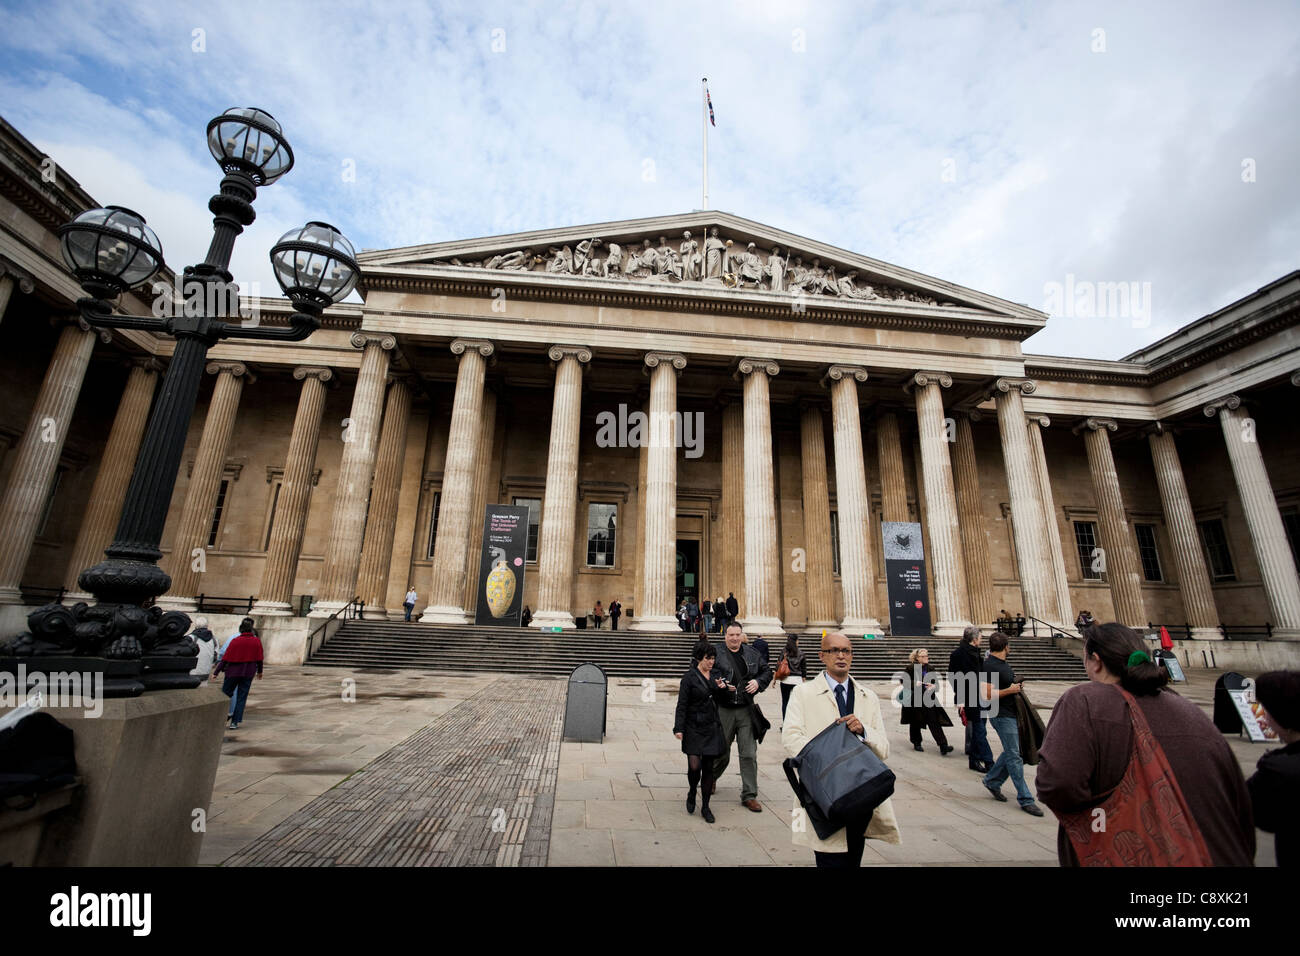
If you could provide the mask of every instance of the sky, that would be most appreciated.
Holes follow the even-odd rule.
[[[295,168],[257,197],[258,219],[237,242],[232,268],[238,281],[278,296],[267,256],[280,234],[311,219],[332,222],[363,250],[687,212],[701,207],[701,77],[707,76],[717,123],[709,132],[709,206],[1045,311],[1052,317],[1023,347],[1036,354],[1118,359],[1300,267],[1300,4],[1293,2],[765,2],[366,2],[0,2],[0,113],[103,204],[125,205],[146,216],[174,269],[203,259],[211,233],[206,204],[221,178],[203,139],[207,121],[230,106],[259,106],[279,119],[297,157]]]

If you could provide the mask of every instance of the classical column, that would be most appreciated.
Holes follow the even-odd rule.
[[[874,611],[876,578],[872,557],[873,537],[870,526],[870,499],[867,490],[857,383],[868,380],[867,369],[855,366],[831,365],[826,374],[831,390],[833,443],[834,447],[843,619],[839,628],[850,634],[881,634],[883,629]],[[895,419],[894,436],[897,440],[897,424]]]
[[[334,371],[328,367],[301,366],[294,369],[293,377],[302,383],[271,529],[263,573],[253,611],[264,615],[287,616],[294,613],[291,601],[311,493],[320,428],[326,397],[326,383],[334,379]]]
[[[485,388],[475,473],[473,501],[471,507],[469,531],[470,538],[467,550],[466,587],[463,604],[469,617],[476,617],[482,541],[496,434],[497,392],[490,388]]]
[[[376,457],[357,582],[357,594],[364,603],[363,615],[366,619],[387,620],[385,605],[406,440],[407,425],[411,404],[411,389],[406,381],[397,377],[388,388]]]
[[[956,442],[953,449],[952,466],[961,538],[961,545],[967,590],[968,605],[973,623],[985,629],[991,628],[997,611],[995,606],[989,549],[981,505],[978,471],[970,416],[962,415],[956,419]]]
[[[1105,574],[1111,590],[1116,620],[1131,627],[1145,627],[1147,620],[1141,592],[1141,574],[1135,546],[1128,525],[1116,468],[1110,446],[1108,432],[1116,431],[1119,425],[1111,419],[1088,418],[1073,430],[1084,434],[1087,458],[1097,500],[1100,535]]]
[[[1055,514],[1054,495],[1052,491],[1041,430],[1050,426],[1050,418],[1044,414],[1028,415],[1027,426],[1030,453],[1036,475],[1045,531],[1044,545],[1048,553],[1049,563],[1045,569],[1049,576],[1049,592],[1055,595],[1058,612],[1056,618],[1048,618],[1048,623],[1057,625],[1064,629],[1072,629],[1075,617],[1069,588],[1059,527]]]
[[[780,558],[775,509],[775,490],[769,392],[769,378],[779,374],[779,366],[772,360],[745,358],[739,361],[737,374],[744,378],[744,541],[746,602],[740,608],[740,618],[748,635],[783,635],[777,563]]]
[[[1009,494],[1014,541],[1025,615],[1045,621],[1052,617],[1057,601],[1046,570],[1048,561],[1042,504],[1039,499],[1038,480],[1030,453],[1022,396],[1033,392],[1036,387],[1033,382],[1023,379],[998,378],[990,393],[995,402]]]
[[[78,318],[68,321],[61,332],[31,412],[26,429],[14,453],[14,462],[0,507],[0,525],[6,545],[0,551],[0,603],[21,604],[20,585],[49,495],[96,338],[90,327]],[[103,340],[108,342],[108,332],[102,332]]]
[[[80,589],[78,579],[80,572],[102,560],[104,550],[112,541],[143,434],[147,423],[160,366],[156,359],[146,358],[131,361],[126,384],[102,455],[65,576],[64,583],[70,600],[93,602],[95,598]]]
[[[546,478],[538,554],[538,609],[533,615],[531,627],[575,628],[572,612],[572,591],[574,568],[574,542],[576,517],[578,449],[580,432],[583,365],[591,361],[592,351],[587,347],[555,345],[550,348],[548,355],[556,370]]]
[[[724,564],[725,572],[716,589],[724,599],[730,594],[734,594],[740,608],[746,608],[745,573],[745,513],[744,490],[745,483],[744,438],[744,416],[742,403],[731,399],[722,411],[722,524],[721,545],[724,549]]]
[[[677,353],[649,352],[644,357],[650,379],[645,506],[642,517],[644,527],[641,559],[642,573],[642,606],[632,627],[637,630],[671,631],[676,629],[675,606],[676,558],[677,438],[675,431],[677,421],[676,378],[687,365],[685,357]]]
[[[828,481],[822,410],[820,404],[811,401],[804,403],[801,415],[801,458],[805,564],[807,633],[814,634],[837,627],[834,615],[833,570]]]
[[[243,362],[211,362],[206,367],[206,371],[217,376],[194,461],[189,484],[168,562],[172,585],[167,594],[158,598],[156,603],[167,609],[190,611],[196,608],[196,597],[202,589],[200,575],[206,571],[206,555],[212,518],[220,488],[228,449],[245,381],[252,383],[255,379]]]
[[[915,397],[928,522],[929,564],[932,569],[935,587],[934,606],[937,619],[932,628],[934,635],[959,636],[970,622],[966,604],[966,587],[948,438],[941,388],[951,387],[952,378],[944,372],[918,372],[911,378],[908,387]]]
[[[15,287],[19,288],[24,294],[30,295],[34,290],[34,283],[31,277],[10,265],[7,261],[0,261],[0,320],[3,318]],[[96,561],[100,560],[97,555]]]
[[[1240,407],[1241,401],[1235,394],[1204,406],[1206,417],[1219,417],[1230,462],[1271,612],[1274,639],[1300,640],[1300,579],[1255,433],[1255,424]]]
[[[882,522],[907,522],[909,518],[906,485],[898,420],[895,412],[881,409],[876,416],[877,447],[881,486]]]
[[[470,621],[463,604],[466,582],[466,568],[474,479],[480,440],[482,408],[487,361],[494,352],[494,345],[488,341],[457,339],[449,345],[452,353],[460,356],[443,476],[440,509],[430,585],[428,589],[429,603],[421,617],[423,623],[466,624]]]
[[[1219,618],[1213,596],[1211,581],[1202,549],[1173,433],[1158,423],[1147,432],[1159,493],[1172,548],[1178,587],[1184,607],[1185,620],[1192,628],[1192,640],[1219,640],[1224,636],[1218,629]]]
[[[644,553],[648,467],[648,450],[649,442],[643,427],[638,450],[637,515],[635,550],[636,571],[634,581],[634,591],[630,605],[635,614],[633,618],[625,618],[625,628],[631,628],[642,611],[644,596],[644,582],[645,576]],[[638,402],[638,410],[643,414],[645,421],[649,421],[648,393],[646,400]]]
[[[351,346],[363,350],[348,418],[344,422],[344,444],[320,583],[320,592],[309,613],[310,617],[329,617],[358,597],[357,584],[366,520],[391,352],[397,344],[392,335],[357,332],[350,337]]]

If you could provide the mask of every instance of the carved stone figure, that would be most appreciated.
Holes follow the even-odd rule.
[[[851,271],[837,281],[837,291],[840,296],[861,299],[877,299],[878,297],[871,286],[865,285],[859,288],[855,284],[856,272]]]
[[[703,264],[698,242],[691,238],[690,231],[685,231],[683,241],[680,247],[683,274],[682,278],[686,280],[697,281],[702,278],[702,268]]]
[[[576,247],[575,266],[581,275],[594,275],[603,276],[602,268],[603,264],[595,255],[595,247],[603,243],[600,239],[595,237],[579,242]]]
[[[677,253],[668,243],[665,236],[660,236],[659,241],[659,257],[658,274],[666,279],[679,281],[683,280],[683,268],[682,263]]]
[[[609,253],[604,264],[604,275],[613,278],[621,277],[622,273],[623,251],[619,244],[611,242],[608,247]]]
[[[804,285],[807,281],[808,273],[803,264],[802,256],[795,256],[794,263],[789,269],[786,280],[788,291],[798,294],[804,291]]]
[[[728,244],[719,239],[717,227],[713,227],[704,245],[705,251],[705,277],[720,277],[726,270],[724,260]]]
[[[757,286],[761,284],[763,277],[763,268],[762,263],[755,250],[755,243],[751,242],[747,245],[746,252],[740,257],[737,272],[739,283],[742,287],[747,280]]]
[[[551,258],[546,267],[548,273],[565,274],[571,274],[575,273],[573,254],[569,246],[565,245],[560,250],[552,247],[548,250]]]
[[[658,260],[658,253],[647,238],[642,244],[642,249],[628,254],[624,269],[625,276],[643,278],[652,276],[657,272]]]
[[[813,294],[820,294],[834,291],[828,281],[825,273],[820,267],[820,258],[814,258],[805,278],[803,285],[804,290]]]
[[[498,268],[515,271],[526,271],[531,270],[533,263],[533,252],[530,248],[513,252],[501,257]]]
[[[773,247],[764,270],[765,275],[769,277],[771,291],[778,292],[784,291],[784,278],[786,262],[779,256],[779,248]]]

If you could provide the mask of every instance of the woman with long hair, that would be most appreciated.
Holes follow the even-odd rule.
[[[682,750],[688,757],[688,775],[689,791],[686,803],[687,813],[695,813],[697,788],[701,794],[701,817],[710,825],[716,821],[708,805],[712,789],[714,759],[727,749],[715,700],[735,688],[710,676],[718,652],[708,640],[701,638],[693,648],[694,666],[681,678],[675,716],[674,734],[682,743]]]
[[[904,692],[900,724],[909,726],[909,736],[915,751],[922,751],[922,727],[928,727],[935,741],[940,747],[941,756],[947,756],[954,748],[948,744],[943,728],[952,726],[952,722],[939,699],[937,675],[929,665],[928,649],[916,648],[909,655],[909,664],[902,670],[909,677],[909,686]]]
[[[1036,778],[1038,798],[1059,818],[1058,855],[1062,866],[1251,866],[1256,850],[1250,798],[1239,765],[1222,735],[1199,707],[1165,687],[1169,674],[1152,660],[1141,635],[1124,625],[1108,622],[1084,630],[1085,668],[1090,681],[1067,690],[1054,708],[1040,752]]]
[[[784,720],[790,696],[796,686],[807,680],[807,658],[799,648],[797,635],[789,634],[782,657],[777,667],[777,671],[780,688],[782,705],[782,717]]]

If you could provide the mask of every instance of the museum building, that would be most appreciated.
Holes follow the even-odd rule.
[[[736,595],[747,632],[890,632],[882,522],[920,522],[932,633],[947,636],[1011,613],[1071,636],[1078,611],[1140,627],[1168,625],[1192,664],[1295,665],[1300,637],[1300,457],[1294,449],[1300,402],[1300,271],[1293,272],[1118,361],[1032,354],[1022,347],[1050,319],[1044,312],[726,213],[707,211],[361,253],[360,302],[332,307],[307,341],[221,343],[212,348],[161,545],[173,587],[158,603],[185,610],[250,610],[261,626],[300,641],[277,656],[302,661],[309,622],[358,601],[365,617],[400,620],[410,586],[422,621],[467,625],[474,617],[486,507],[513,504],[529,511],[522,598],[536,627],[583,627],[596,601],[622,603],[625,628],[673,632],[681,599]],[[8,630],[22,627],[23,605],[84,599],[76,580],[111,541],[152,401],[175,342],[145,331],[88,329],[76,316],[81,290],[60,257],[57,227],[100,203],[65,173],[46,182],[43,153],[0,120],[0,603]],[[245,302],[266,325],[288,322],[289,302],[267,298]],[[149,289],[123,296],[122,310],[150,313]]]

